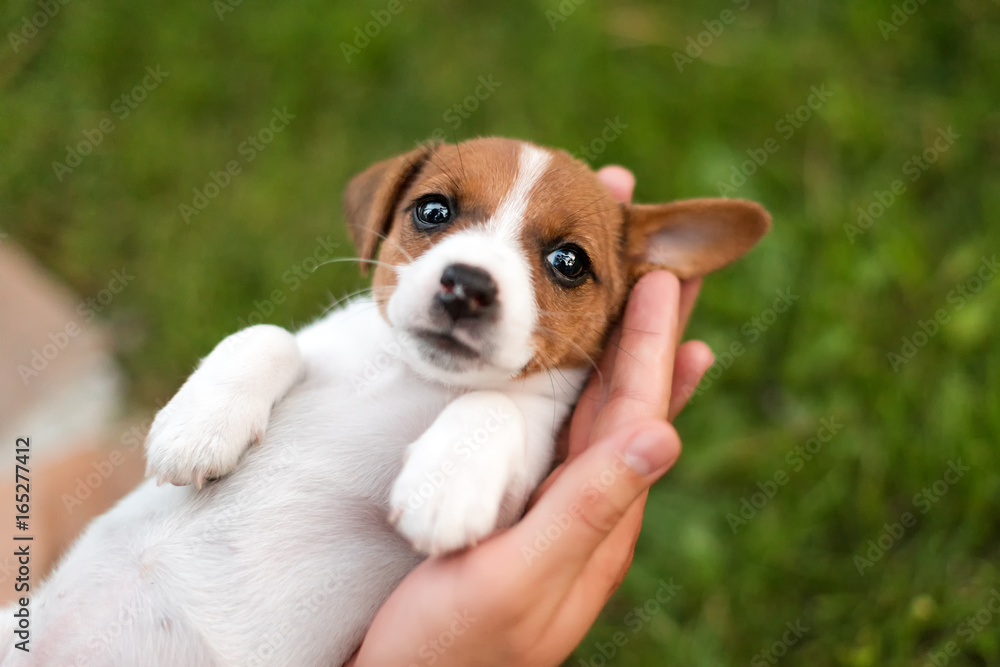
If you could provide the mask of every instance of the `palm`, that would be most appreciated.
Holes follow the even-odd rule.
[[[627,572],[641,524],[646,493],[634,494],[618,508],[612,498],[605,508],[591,508],[544,552],[531,551],[539,532],[551,526],[550,516],[565,510],[580,485],[567,478],[586,465],[583,460],[590,445],[637,424],[674,416],[681,409],[689,391],[711,362],[711,354],[703,343],[693,342],[677,348],[677,341],[698,293],[698,280],[680,287],[676,278],[660,271],[643,278],[634,289],[621,326],[612,334],[606,353],[573,414],[566,444],[567,459],[542,485],[529,512],[519,524],[462,553],[427,560],[407,576],[380,609],[353,664],[361,666],[427,664],[432,661],[440,665],[557,665],[581,640]],[[631,194],[631,178],[607,169],[599,173],[618,200],[627,201]]]

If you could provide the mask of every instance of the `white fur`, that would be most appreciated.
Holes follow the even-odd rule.
[[[532,146],[522,152],[520,172],[494,219],[469,232],[452,235],[399,273],[398,289],[388,305],[389,324],[370,300],[357,301],[293,335],[274,327],[254,327],[226,339],[210,354],[156,419],[147,442],[150,475],[183,484],[222,475],[204,488],[157,486],[151,478],[90,526],[32,602],[32,653],[13,650],[9,611],[0,622],[0,661],[4,665],[119,667],[339,666],[357,646],[381,603],[423,556],[464,547],[513,522],[552,463],[554,436],[581,390],[586,371],[572,370],[511,379],[531,356],[531,333],[538,318],[528,266],[514,232],[549,156]],[[498,320],[477,333],[457,332],[482,355],[460,369],[432,365],[409,331],[420,324],[445,266],[458,260],[490,270],[498,286]]]
[[[513,240],[518,239],[524,227],[524,219],[533,189],[546,170],[551,160],[551,155],[542,148],[526,143],[521,145],[518,170],[514,184],[498,207],[488,224],[488,229],[498,237]]]
[[[154,419],[146,446],[147,475],[164,482],[201,485],[206,478],[220,477],[232,471],[249,446],[263,439],[272,407],[300,377],[302,369],[298,346],[290,333],[276,326],[256,325],[230,336],[202,361],[198,369]]]
[[[526,428],[523,416],[513,400],[501,392],[475,391],[459,397],[446,407],[427,431],[411,445],[407,462],[395,483],[390,498],[391,516],[400,532],[420,550],[432,554],[447,552],[477,542],[491,533],[497,524],[503,500],[515,471],[525,468]]]
[[[411,366],[432,380],[476,386],[487,386],[515,374],[529,362],[534,354],[532,338],[538,317],[530,266],[531,258],[527,257],[520,238],[524,229],[524,219],[532,192],[551,161],[551,154],[538,147],[524,142],[520,148],[519,165],[512,185],[491,217],[464,231],[448,236],[414,262],[397,268],[399,285],[390,300],[387,311],[390,322],[400,331],[400,343]],[[412,330],[429,327],[427,303],[440,288],[440,277],[447,266],[458,263],[482,269],[491,275],[497,285],[501,312],[499,321],[487,330],[487,336],[478,338],[460,327],[453,332],[456,338],[481,352],[490,364],[474,369],[462,365],[453,369],[443,369],[426,361],[420,341],[412,335]]]
[[[487,386],[517,373],[533,357],[532,336],[537,319],[537,308],[527,260],[519,244],[500,239],[480,226],[450,235],[425,253],[416,261],[398,269],[399,284],[389,301],[387,310],[389,320],[400,333],[400,340],[407,362],[430,380],[472,386]],[[409,332],[428,326],[428,302],[440,288],[440,278],[445,268],[454,263],[462,263],[483,269],[490,273],[498,287],[499,320],[485,331],[484,338],[476,339],[459,327],[453,333],[461,341],[479,349],[491,364],[476,368],[458,367],[454,369],[443,369],[427,361],[420,342]]]

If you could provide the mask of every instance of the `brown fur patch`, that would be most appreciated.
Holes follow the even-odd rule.
[[[553,158],[548,170],[536,185],[526,217],[526,228],[521,240],[530,263],[539,311],[539,324],[534,337],[536,356],[524,370],[525,374],[542,371],[548,368],[585,366],[594,363],[600,352],[610,325],[616,320],[624,303],[627,286],[624,259],[620,254],[623,219],[621,210],[607,189],[588,166],[562,151],[552,151]],[[576,244],[588,254],[594,276],[577,287],[565,287],[554,280],[545,256],[565,243]]]
[[[589,365],[600,353],[610,326],[621,314],[629,287],[648,270],[667,268],[685,278],[711,271],[743,254],[765,233],[770,219],[759,205],[738,200],[694,200],[654,206],[619,205],[589,166],[562,151],[546,149],[551,158],[545,172],[533,187],[520,239],[531,269],[540,322],[534,335],[535,356],[521,374]],[[445,236],[489,220],[515,182],[523,141],[483,137],[454,145],[438,144],[377,164],[350,182],[345,199],[348,221],[363,256],[374,252],[380,237],[369,233],[373,228],[386,235],[373,281],[374,296],[383,314],[397,282],[393,267],[415,260]],[[552,250],[571,242],[587,252],[594,275],[577,287],[565,287],[556,280],[545,258]],[[430,233],[416,229],[410,218],[411,207],[421,196],[443,194],[454,203],[453,219],[445,228]]]

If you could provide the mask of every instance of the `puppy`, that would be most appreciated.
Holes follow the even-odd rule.
[[[462,549],[513,523],[553,463],[554,441],[637,277],[662,267],[685,279],[712,271],[744,254],[769,228],[769,216],[759,205],[741,200],[701,199],[658,205],[618,205],[592,171],[567,153],[509,139],[485,138],[420,148],[368,168],[349,183],[345,198],[346,220],[362,263],[374,265],[372,296],[353,300],[294,335],[273,325],[255,326],[228,337],[212,351],[156,418],[146,442],[149,480],[91,525],[32,602],[31,653],[12,648],[17,638],[5,613],[4,665],[68,666],[340,666],[358,646],[375,613],[400,580],[426,556]]]

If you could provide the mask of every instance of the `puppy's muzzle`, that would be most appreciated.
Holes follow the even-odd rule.
[[[445,267],[440,280],[441,287],[435,297],[437,302],[454,324],[464,321],[489,320],[494,319],[498,310],[497,299],[498,288],[491,275],[482,269],[464,264],[453,264]]]

